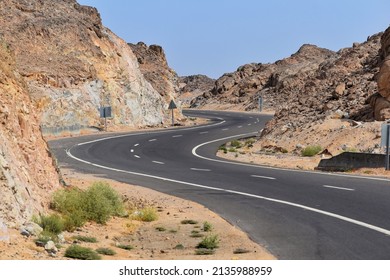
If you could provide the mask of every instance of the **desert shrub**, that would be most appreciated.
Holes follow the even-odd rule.
[[[212,250],[216,248],[218,248],[219,243],[219,239],[217,235],[209,235],[211,236],[207,236],[198,244],[196,248],[201,249],[201,248],[205,249],[209,249]]]
[[[183,221],[182,219],[181,224],[190,224],[195,225],[193,224],[198,224],[198,222],[194,220],[188,219],[184,220]]]
[[[54,214],[52,214],[48,216],[40,216],[39,223],[39,224],[45,232],[56,234],[57,234],[61,233],[64,229],[64,222],[60,215]]]
[[[84,225],[87,220],[87,214],[84,209],[84,193],[81,189],[74,188],[58,190],[54,195],[51,204],[51,208],[63,214],[64,218],[64,226],[66,230],[71,231],[75,229]]]
[[[77,245],[73,245],[69,247],[68,247],[66,251],[65,252],[65,257],[83,260],[98,260],[102,258],[96,253],[96,252],[89,248],[87,248]]]
[[[152,207],[147,207],[145,208],[137,211],[133,214],[133,218],[137,220],[146,222],[150,222],[154,221],[158,219],[157,211]]]
[[[96,249],[96,252],[102,255],[107,255],[112,256],[116,254],[117,253],[113,250],[109,248],[100,248]]]
[[[84,225],[87,220],[95,221],[102,224],[106,223],[111,216],[116,215],[122,215],[124,211],[123,201],[118,193],[106,183],[99,182],[94,184],[85,191],[75,188],[61,190],[55,193],[52,200],[51,207],[64,215],[64,226],[67,230],[71,231],[78,227]]]
[[[322,149],[322,147],[318,145],[314,145],[316,146],[308,146],[302,150],[301,155],[307,157],[311,157],[318,154]]]
[[[76,240],[89,243],[97,243],[97,239],[93,237],[85,236],[78,235],[76,236],[72,237]]]
[[[241,148],[242,147],[241,142],[237,140],[232,140],[234,141],[231,141],[230,145],[233,147],[237,148]]]
[[[203,223],[203,229],[206,233],[207,232],[211,231],[213,227],[211,223],[206,221]]]
[[[214,249],[210,249],[200,248],[195,251],[195,255],[212,255],[216,252],[215,251]]]
[[[134,249],[134,247],[130,245],[124,244],[118,244],[117,247],[124,250],[130,250]]]
[[[123,202],[120,197],[115,190],[108,185],[110,184],[98,182],[100,183],[95,183],[90,187],[87,190],[84,194],[84,203],[83,208],[86,213],[88,220],[96,221],[96,222],[101,224],[105,224],[111,216],[117,216],[124,212]]]
[[[233,253],[234,254],[243,254],[250,253],[250,250],[249,250],[242,248],[238,248],[234,250]]]

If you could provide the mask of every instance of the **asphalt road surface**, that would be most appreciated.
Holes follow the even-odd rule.
[[[255,241],[264,246],[279,259],[390,259],[390,180],[384,179],[282,169],[227,161],[216,157],[215,153],[220,145],[233,139],[249,137],[258,134],[270,116],[255,114],[190,110],[184,112],[188,115],[209,118],[211,124],[190,128],[180,128],[119,134],[87,136],[50,141],[49,144],[61,166],[74,169],[80,172],[95,174],[123,182],[140,185],[165,193],[200,203],[223,217],[246,232]]]

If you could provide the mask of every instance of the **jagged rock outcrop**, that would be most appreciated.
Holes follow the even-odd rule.
[[[375,95],[370,99],[370,103],[374,109],[374,113],[375,119],[380,120],[386,120],[390,119],[390,28],[388,28],[382,36],[381,41],[381,48],[380,52],[381,64],[380,70],[377,77],[378,87],[379,94]]]
[[[153,45],[147,46],[144,42],[140,42],[136,44],[128,43],[136,57],[139,64],[140,69],[146,80],[150,82],[153,87],[166,101],[175,100],[177,97],[179,90],[179,78],[175,71],[169,67],[164,51],[162,47],[157,45]]]
[[[305,75],[317,69],[320,64],[334,55],[334,52],[311,45],[303,45],[296,53],[289,57],[271,64],[253,63],[244,65],[238,68],[236,72],[225,74],[215,82],[215,86],[211,91],[207,92],[192,102],[192,107],[205,106],[213,100],[221,104],[230,104],[231,108],[245,110],[254,110],[257,106],[257,100],[259,95],[263,96],[265,106],[272,109],[287,100],[287,96],[278,93],[282,89],[290,86],[298,75]]]
[[[180,87],[179,98],[184,106],[189,107],[192,100],[201,95],[212,90],[215,84],[215,80],[205,75],[193,75],[189,76],[180,77]]]
[[[0,20],[1,32],[5,40],[15,52],[17,69],[26,81],[33,102],[41,114],[41,122],[44,132],[49,133],[64,129],[74,130],[80,127],[99,126],[100,122],[98,111],[99,106],[112,105],[113,115],[112,125],[136,126],[141,125],[155,125],[163,122],[167,104],[140,72],[137,59],[127,44],[102,25],[100,16],[95,8],[80,5],[74,0],[59,1],[51,0],[28,1],[24,0],[1,0],[0,5]]]
[[[25,83],[15,68],[15,62],[8,45],[0,39],[0,195],[0,227],[5,224],[9,227],[16,227],[31,218],[32,214],[42,212],[47,204],[50,193],[59,186],[59,179],[50,157],[48,148],[41,135],[37,113],[32,103]]]

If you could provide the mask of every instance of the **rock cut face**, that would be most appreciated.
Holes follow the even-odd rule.
[[[0,227],[4,224],[10,227],[15,227],[30,219],[33,214],[45,211],[50,193],[59,186],[59,179],[55,169],[47,146],[41,135],[37,113],[33,106],[27,89],[23,80],[15,69],[14,59],[7,44],[0,39],[0,195]]]
[[[376,120],[386,120],[390,119],[390,27],[384,33],[381,38],[381,48],[380,52],[381,62],[380,70],[377,77],[378,89],[379,94],[374,96],[370,101],[375,111],[375,116]]]
[[[137,59],[127,44],[108,29],[103,26],[99,14],[95,8],[80,5],[74,0],[59,1],[53,0],[26,1],[21,0],[1,0],[0,5],[0,22],[4,39],[15,52],[16,62],[16,67],[27,83],[33,101],[40,114],[43,131],[49,133],[55,129],[62,128],[70,130],[80,127],[99,126],[100,121],[98,111],[99,106],[112,106],[113,112],[113,125],[139,126],[161,124],[164,120],[166,103],[140,72]]]

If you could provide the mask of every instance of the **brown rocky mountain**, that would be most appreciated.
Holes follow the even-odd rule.
[[[112,125],[139,126],[160,124],[167,113],[166,108],[167,104],[140,72],[136,57],[126,43],[102,25],[100,16],[95,8],[80,5],[74,0],[66,0],[62,1],[48,0],[31,1],[23,0],[1,0],[0,5],[0,19],[1,33],[4,39],[15,52],[17,70],[25,80],[34,105],[40,112],[40,122],[45,133],[51,133],[63,130],[76,130],[81,127],[92,127],[101,125],[98,110],[100,106],[112,105],[113,115]]]
[[[212,90],[215,84],[215,80],[204,75],[193,75],[189,76],[180,77],[180,87],[179,98],[184,106],[189,107],[192,100],[201,95]]]
[[[15,69],[15,62],[9,47],[5,42],[0,39],[0,162],[0,228],[5,225],[12,227],[20,225],[33,214],[44,210],[48,197],[52,190],[59,186],[59,179],[49,155],[48,147],[42,137],[39,127],[39,121],[37,113],[31,101],[26,84],[19,73]]]
[[[383,35],[381,39],[381,43],[380,56],[381,64],[380,71],[377,76],[378,88],[379,93],[369,100],[371,104],[374,109],[374,114],[375,118],[380,120],[385,119],[390,119],[390,28],[388,28]]]
[[[167,61],[164,50],[161,46],[155,45],[147,46],[144,42],[140,42],[136,44],[128,44],[131,48],[136,57],[139,64],[140,69],[147,81],[149,81],[155,90],[168,101],[172,99],[176,99],[179,91],[179,78],[175,71],[170,68]]]
[[[229,109],[250,110],[257,110],[257,99],[259,95],[263,96],[265,103],[265,109],[276,112],[274,117],[266,126],[262,133],[262,137],[257,147],[277,147],[294,152],[298,150],[303,146],[319,144],[336,154],[346,149],[349,144],[356,150],[365,151],[378,151],[380,135],[380,124],[372,121],[389,119],[389,72],[389,29],[383,34],[378,34],[371,36],[363,43],[354,43],[352,47],[333,52],[310,45],[305,45],[295,54],[290,57],[271,64],[250,64],[242,66],[234,73],[226,74],[216,81],[216,86],[210,91],[192,102],[193,106],[204,108],[214,108],[218,106]],[[378,74],[379,92],[376,79]],[[351,120],[364,123],[356,123]]]

